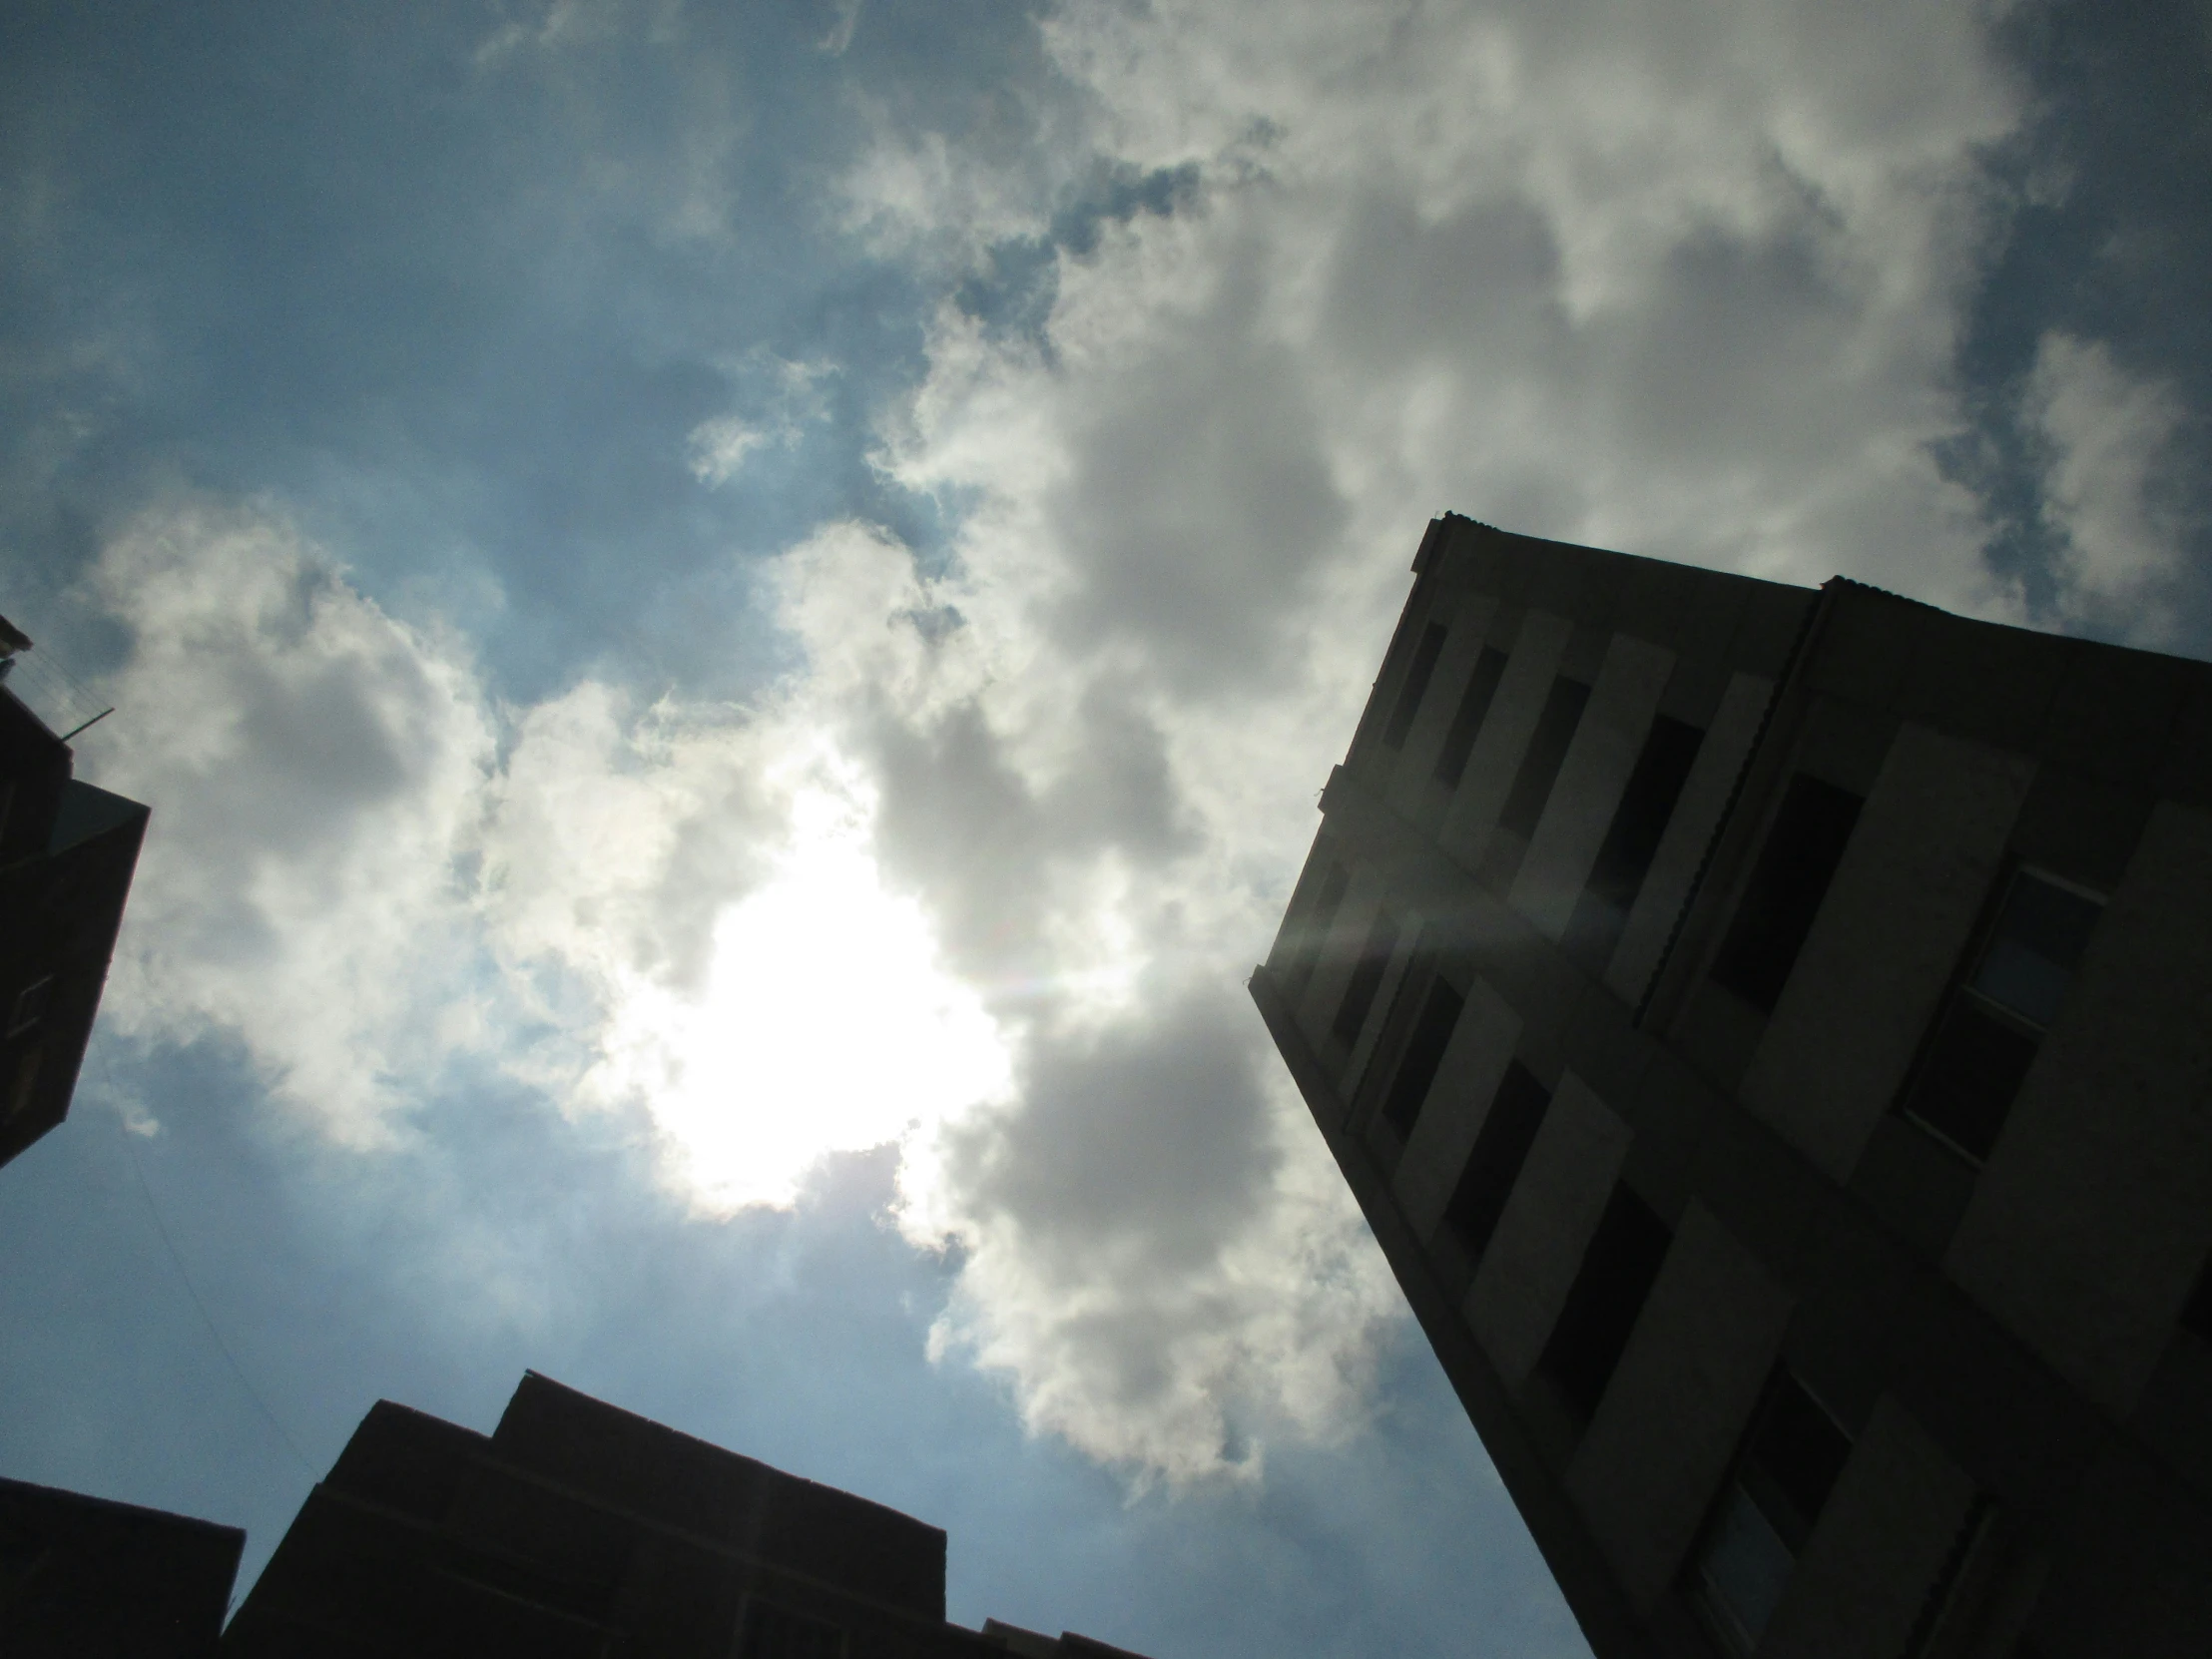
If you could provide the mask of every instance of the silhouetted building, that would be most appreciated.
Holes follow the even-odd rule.
[[[71,750],[21,696],[16,676],[0,672],[0,1164],[5,1163],[65,1118],[95,1017],[149,816],[147,808],[73,779]],[[0,617],[0,671],[13,666],[29,642]]]
[[[11,1659],[205,1659],[215,1653],[246,1535],[241,1530],[154,1510],[10,1480],[0,1480],[0,1653]]]
[[[1003,1659],[1007,1653],[1064,1659],[1112,1659],[1123,1652],[1072,1634],[1053,1639],[994,1623],[979,1632],[944,1622],[945,1533],[878,1504],[795,1477],[581,1394],[527,1373],[490,1437],[387,1401],[372,1407],[325,1480],[315,1487],[225,1635],[223,1653],[245,1656],[529,1655],[532,1659],[624,1655],[684,1659]]]
[[[1598,1654],[2096,1659],[2212,1651],[2212,666],[1959,618],[1841,578],[1815,591],[1512,535],[1447,515],[1421,541],[1411,593],[1254,997],[1489,1453]]]

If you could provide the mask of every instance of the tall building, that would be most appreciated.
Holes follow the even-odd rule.
[[[65,1118],[93,1025],[149,816],[147,808],[73,779],[73,752],[36,709],[30,674],[14,674],[31,642],[0,617],[0,1164],[4,1164]]]
[[[1599,1659],[1713,1655],[2082,1659],[2212,1652],[2212,666],[1965,619],[1840,578],[1816,591],[1527,538],[1447,515],[1420,542],[1411,596],[1348,755],[1322,796],[1323,825],[1253,996],[1432,1344]]]
[[[1138,1659],[1122,1650],[1069,1633],[1053,1638],[990,1620],[980,1632],[944,1621],[946,1534],[883,1506],[779,1471],[587,1396],[533,1373],[525,1376],[491,1436],[385,1401],[374,1406],[301,1510],[224,1636],[222,1652],[247,1659],[525,1655],[538,1659]]]

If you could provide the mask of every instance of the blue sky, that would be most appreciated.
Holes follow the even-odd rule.
[[[383,1395],[487,1427],[524,1366],[950,1529],[953,1616],[1080,1630],[1156,1654],[1582,1651],[1574,1631],[1243,999],[1433,513],[1811,583],[1838,571],[1974,613],[2202,654],[2207,639],[2207,16],[2202,7],[1602,5],[613,3],[409,6],[11,7],[0,39],[0,608],[119,709],[80,744],[80,773],[153,804],[154,826],[73,1118],[0,1176],[0,1471],[247,1524],[251,1573],[369,1402]]]

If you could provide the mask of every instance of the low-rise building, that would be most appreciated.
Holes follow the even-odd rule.
[[[991,1621],[980,1632],[945,1621],[945,1532],[879,1504],[782,1472],[529,1373],[490,1436],[387,1401],[374,1406],[302,1508],[226,1633],[222,1652],[245,1659],[297,1655],[389,1656],[523,1654],[549,1659],[637,1655],[665,1659],[1134,1659],[1138,1656],[1074,1634],[1050,1637]]]

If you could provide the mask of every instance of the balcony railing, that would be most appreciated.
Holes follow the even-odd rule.
[[[0,658],[0,688],[18,700],[57,737],[67,741],[112,712],[112,708],[46,654],[34,648],[23,648]]]

